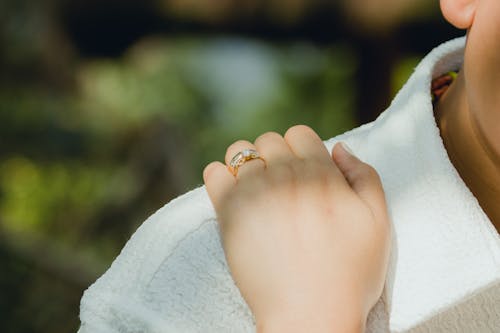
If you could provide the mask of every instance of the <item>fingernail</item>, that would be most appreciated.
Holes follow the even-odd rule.
[[[355,156],[355,155],[349,146],[344,142],[340,142],[341,145],[343,149],[349,153],[350,154],[354,156]]]

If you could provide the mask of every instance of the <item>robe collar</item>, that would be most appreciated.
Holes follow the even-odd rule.
[[[390,330],[396,332],[406,331],[455,306],[489,288],[500,288],[500,238],[495,228],[459,175],[449,159],[435,121],[430,91],[432,79],[442,74],[459,68],[463,60],[465,36],[442,44],[422,60],[406,84],[397,95],[390,107],[373,122],[346,133],[327,142],[327,147],[331,148],[338,141],[346,141],[357,156],[374,167],[380,174],[386,195],[393,228],[393,246],[383,299],[389,319]]]

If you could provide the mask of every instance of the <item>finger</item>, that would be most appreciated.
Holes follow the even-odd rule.
[[[385,197],[382,184],[379,176],[374,168],[358,159],[352,152],[348,146],[344,143],[337,143],[334,147],[332,153],[333,158],[349,184],[356,194],[366,203],[367,203],[375,214],[383,214],[386,209]]]
[[[348,185],[342,173],[336,164],[332,162],[332,159],[325,145],[317,134],[310,127],[303,125],[298,125],[290,128],[285,135],[285,139],[293,151],[298,157],[308,161],[318,161],[323,165],[328,165],[329,169],[334,180],[335,187],[344,186],[342,185],[349,186]]]
[[[257,149],[266,162],[266,165],[269,166],[274,164],[278,162],[285,162],[289,161],[295,157],[289,146],[281,135],[275,132],[268,132],[259,136],[255,141],[255,145]]]
[[[214,207],[217,211],[220,206],[220,204],[224,198],[236,183],[236,178],[232,175],[224,164],[220,162],[212,162],[206,166],[203,172],[203,178],[205,183],[206,189]]]
[[[297,125],[288,129],[284,136],[285,140],[292,150],[299,158],[306,159],[314,159],[331,163],[330,154],[322,141],[315,131],[309,127],[304,125]]]
[[[234,156],[240,152],[244,151],[246,149],[254,149],[260,153],[255,145],[248,141],[244,140],[239,140],[230,145],[227,149],[225,157],[225,161],[228,168],[230,168],[230,163]],[[259,159],[253,159],[247,161],[240,166],[238,168],[236,176],[236,179],[240,179],[246,175],[262,171],[265,169],[265,164],[263,160]]]

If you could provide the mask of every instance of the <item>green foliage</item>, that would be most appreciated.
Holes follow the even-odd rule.
[[[417,56],[410,56],[412,57],[407,57],[401,60],[395,64],[391,78],[391,88],[392,94],[394,97],[397,93],[403,86],[411,75],[418,64],[420,62],[421,58]]]
[[[223,158],[225,148],[233,141],[241,138],[252,140],[265,131],[277,131],[281,133],[294,124],[305,123],[316,129],[325,139],[353,126],[352,111],[352,77],[355,67],[349,50],[341,47],[321,50],[307,44],[300,43],[275,47],[254,41],[233,39],[200,40],[192,39],[162,40],[152,39],[138,44],[120,61],[101,60],[85,63],[78,72],[79,99],[83,120],[91,129],[105,135],[140,127],[152,119],[159,119],[183,132],[182,143],[191,152],[195,173],[185,176],[187,187],[192,187],[201,180],[201,169],[211,160]]]
[[[275,46],[252,40],[224,38],[208,39],[180,38],[174,39],[152,38],[138,43],[119,59],[97,59],[80,62],[75,71],[75,79],[71,89],[49,89],[38,84],[14,85],[1,91],[0,127],[2,131],[0,177],[0,217],[3,230],[50,236],[54,241],[66,243],[74,251],[88,247],[103,248],[96,243],[112,240],[113,248],[108,257],[96,253],[102,260],[109,261],[135,226],[152,211],[168,201],[172,197],[200,184],[202,168],[212,160],[222,160],[227,146],[237,139],[253,140],[265,131],[285,132],[290,126],[301,123],[310,125],[325,139],[352,127],[352,77],[356,65],[348,48],[337,46],[323,50],[306,43],[292,43]],[[161,173],[159,181],[151,181]]]
[[[118,201],[129,192],[131,185],[126,174],[104,167],[91,167],[81,164],[77,161],[55,161],[49,164],[37,163],[24,157],[13,157],[4,161],[0,168],[0,182],[3,193],[0,208],[3,223],[3,227],[18,232],[42,232],[68,240],[73,239],[89,220],[93,218],[105,202],[111,198]]]

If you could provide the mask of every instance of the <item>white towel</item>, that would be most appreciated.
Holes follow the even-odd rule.
[[[394,243],[390,267],[383,296],[371,312],[368,321],[367,332],[500,332],[500,238],[493,226],[449,160],[433,116],[430,88],[432,78],[461,66],[465,37],[445,43],[432,51],[421,63],[387,110],[377,120],[324,142],[330,150],[337,141],[345,141],[359,158],[372,165],[380,174],[386,193],[391,219],[394,226]],[[231,279],[220,243],[215,214],[205,190],[202,186],[173,200],[149,218],[135,233],[106,273],[85,292],[81,302],[81,332],[251,332],[255,330],[252,314]]]

